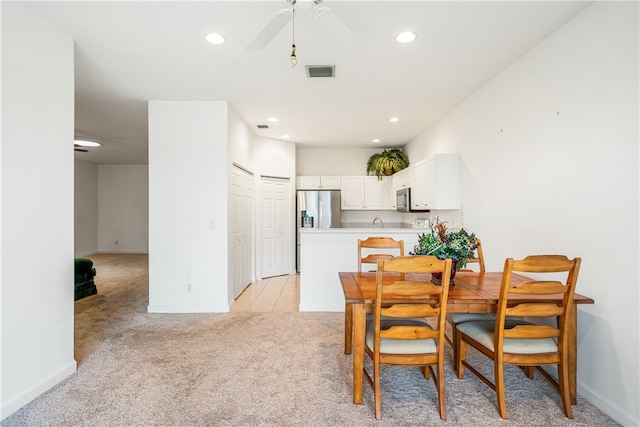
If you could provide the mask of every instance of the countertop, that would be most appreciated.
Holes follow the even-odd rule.
[[[413,228],[412,224],[402,223],[392,223],[384,224],[384,227],[377,224],[374,226],[370,223],[343,223],[341,228],[301,228],[300,233],[337,234],[343,234],[356,233],[360,234],[365,233],[378,233],[376,234],[399,233],[405,234],[414,233],[423,233],[429,230],[428,229],[420,228]]]

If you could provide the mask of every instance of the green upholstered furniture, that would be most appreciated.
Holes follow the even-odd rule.
[[[96,275],[96,271],[93,265],[93,261],[87,258],[75,258],[75,301],[91,295],[97,294],[97,288],[94,281],[94,276]]]

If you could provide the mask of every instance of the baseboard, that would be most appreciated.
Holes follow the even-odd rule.
[[[63,368],[48,377],[25,392],[3,403],[0,412],[0,420],[2,420],[15,412],[30,402],[67,378],[76,372],[77,368],[77,364],[75,359]]]
[[[99,251],[95,253],[98,254],[148,254],[148,251]]]
[[[636,419],[632,419],[630,414],[625,413],[622,408],[621,408],[605,396],[598,393],[589,388],[583,386],[578,383],[578,395],[585,399],[612,418],[621,425],[629,427],[634,426],[640,426],[640,420]]]
[[[93,255],[102,254],[148,254],[148,251],[92,251],[88,252],[78,253],[73,256],[77,257],[85,257]]]
[[[148,305],[147,312],[150,313],[169,313],[173,314],[190,313],[226,313],[230,312],[230,308],[228,305],[218,306],[213,306],[205,305],[207,306],[197,305],[180,306],[168,305]]]

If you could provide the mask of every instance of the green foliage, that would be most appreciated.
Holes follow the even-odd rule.
[[[376,153],[370,156],[368,160],[366,173],[374,172],[377,176],[379,180],[382,180],[382,176],[385,175],[389,176],[409,166],[409,160],[407,154],[403,152],[401,148],[395,148],[388,150],[384,149],[382,153]]]
[[[434,223],[430,223],[431,233],[426,233],[418,234],[419,238],[418,243],[414,248],[414,255],[430,255],[435,256],[440,259],[445,259],[450,258],[457,261],[456,269],[459,270],[467,265],[467,259],[475,258],[474,250],[477,248],[475,233],[470,234],[462,228],[458,231],[452,231],[448,229],[445,222],[440,222],[437,217]]]

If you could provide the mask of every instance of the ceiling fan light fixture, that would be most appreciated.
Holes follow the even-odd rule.
[[[414,40],[417,36],[415,32],[409,31],[399,33],[396,37],[396,41],[400,43],[408,43]]]
[[[292,50],[290,58],[290,63],[291,67],[295,67],[296,66],[298,62],[295,51],[296,51],[296,47],[295,44],[292,44]]]
[[[295,67],[297,65],[298,61],[295,51],[296,51],[295,40],[295,12],[296,0],[289,0],[292,5],[291,16],[292,14],[292,49],[290,57],[290,63],[291,67]]]
[[[98,147],[102,145],[103,144],[94,141],[75,139],[74,142],[74,146],[87,147]]]

